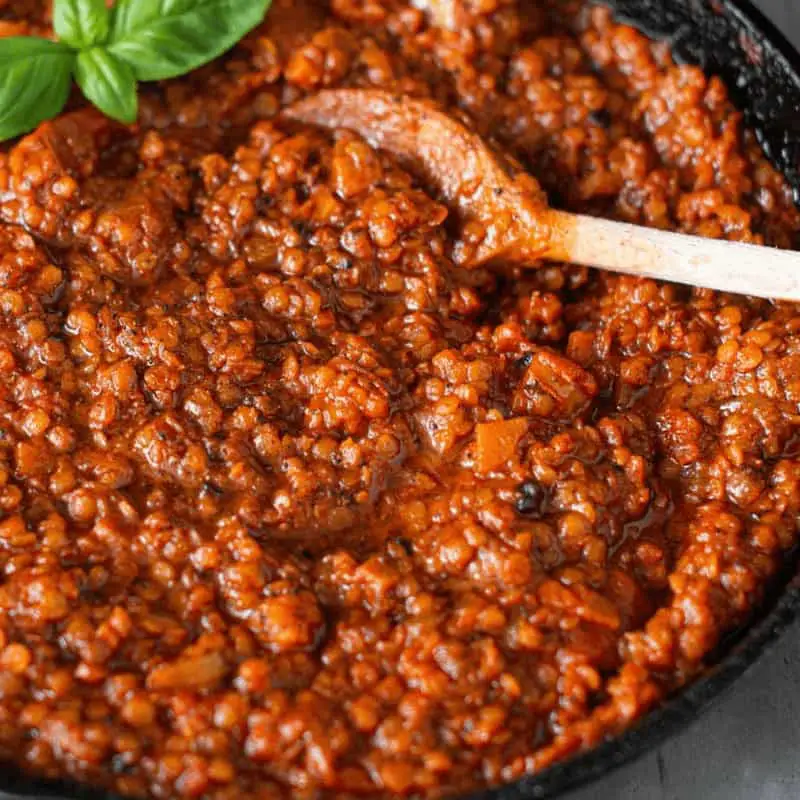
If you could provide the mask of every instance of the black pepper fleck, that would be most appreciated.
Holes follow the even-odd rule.
[[[536,515],[540,515],[545,498],[545,491],[537,481],[528,480],[519,485],[517,490],[518,494],[515,504],[516,509],[518,513],[527,516]]]
[[[610,112],[604,108],[591,111],[588,116],[590,122],[601,127],[606,128],[610,127],[612,120]]]

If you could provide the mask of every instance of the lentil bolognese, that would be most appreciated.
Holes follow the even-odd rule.
[[[0,162],[0,757],[38,775],[70,778],[132,796],[226,798],[449,794],[512,781],[616,735],[699,673],[722,636],[745,621],[796,540],[800,500],[800,313],[798,307],[560,265],[466,267],[463,249],[482,241],[480,225],[455,242],[449,210],[418,177],[347,130],[328,131],[282,118],[282,109],[323,87],[373,87],[433,101],[525,166],[557,207],[695,234],[793,247],[800,222],[788,185],[766,160],[719,79],[674,61],[667,46],[615,21],[608,9],[574,0],[276,0],[264,23],[224,58],[187,76],[143,89],[138,125],[122,127],[76,101],[67,112],[6,149]],[[0,35],[51,33],[47,2],[0,0]]]

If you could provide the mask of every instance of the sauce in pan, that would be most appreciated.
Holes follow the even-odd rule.
[[[788,187],[759,151],[719,80],[673,62],[667,47],[574,0],[333,0],[329,3],[275,1],[265,23],[226,57],[186,78],[145,88],[139,126],[124,128],[79,105],[10,147],[0,158],[0,754],[33,774],[73,778],[125,794],[156,797],[260,798],[453,793],[511,781],[615,735],[698,673],[724,633],[744,622],[796,538],[800,505],[800,312],[794,307],[558,265],[464,268],[465,253],[491,232],[477,225],[455,244],[447,208],[405,169],[346,130],[331,132],[281,120],[280,108],[323,87],[357,86],[434,99],[527,167],[557,207],[699,234],[792,247],[800,222]],[[0,34],[49,32],[43,2],[0,2]]]

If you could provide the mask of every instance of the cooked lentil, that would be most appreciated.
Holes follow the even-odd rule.
[[[745,129],[720,80],[673,62],[668,48],[576,0],[331,0],[330,5],[276,0],[268,20],[227,58],[184,79],[147,90],[138,127],[121,128],[79,105],[0,155],[0,756],[40,776],[66,776],[133,796],[224,798],[413,793],[434,796],[515,780],[617,734],[700,672],[724,633],[744,623],[796,538],[800,505],[800,314],[797,307],[562,266],[465,271],[457,266],[446,209],[397,164],[345,130],[332,134],[278,120],[280,108],[321,86],[376,86],[436,99],[529,166],[555,205],[707,236],[793,246],[800,222],[788,188]],[[46,3],[0,1],[0,35],[49,31]]]

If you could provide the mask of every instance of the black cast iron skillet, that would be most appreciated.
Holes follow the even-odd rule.
[[[736,106],[746,113],[748,127],[756,131],[765,153],[792,185],[796,201],[800,203],[800,56],[781,34],[748,0],[606,0],[621,18],[657,38],[668,40],[677,59],[702,66],[708,74],[718,74],[725,80]],[[624,734],[588,752],[518,782],[472,795],[470,800],[545,800],[588,782],[641,755],[695,719],[788,629],[800,612],[800,558],[795,551],[747,628],[729,637],[709,661],[713,666],[680,694],[650,714]],[[9,800],[16,798],[56,798],[63,800],[114,800],[113,795],[69,782],[49,781],[27,777],[11,766],[0,770],[0,792]]]

